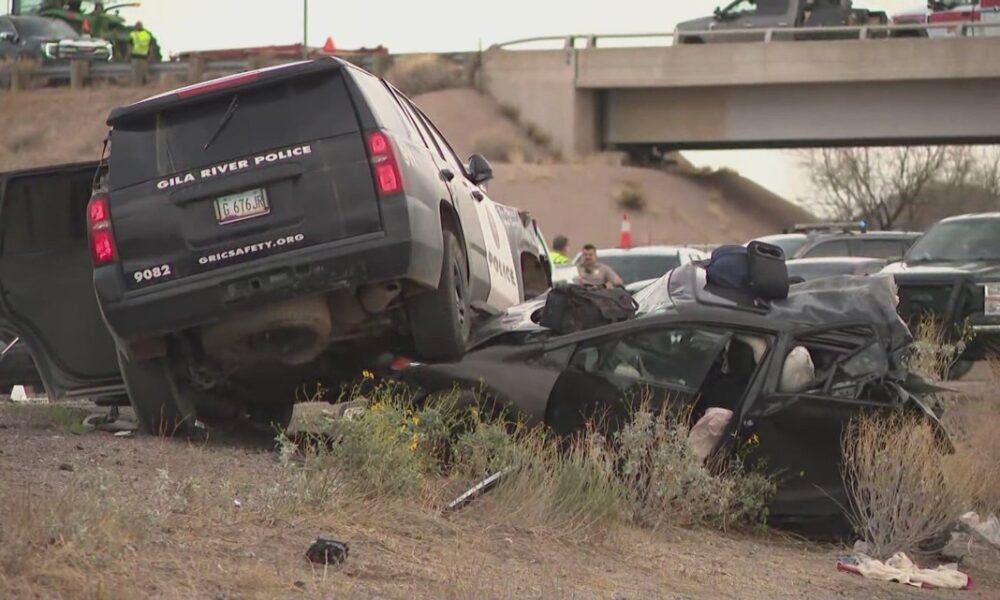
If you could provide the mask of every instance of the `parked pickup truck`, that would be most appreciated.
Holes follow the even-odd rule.
[[[0,175],[0,285],[0,324],[20,332],[32,353],[50,397],[99,396],[125,391],[145,431],[169,434],[187,429],[197,420],[248,418],[260,423],[284,425],[290,417],[296,386],[359,372],[383,353],[406,347],[426,361],[460,358],[476,321],[548,290],[552,273],[541,232],[528,214],[494,202],[484,188],[493,175],[489,163],[480,154],[463,163],[424,113],[390,84],[337,58],[325,58],[247,72],[181,88],[112,111],[109,120],[110,157],[100,162],[65,165]]]
[[[853,8],[852,0],[736,0],[723,7],[717,7],[713,15],[677,24],[674,43],[682,44],[762,41],[767,29],[776,29],[772,39],[781,40],[809,40],[856,39],[859,33],[841,31],[783,32],[779,29],[826,27],[843,27],[869,25],[884,25],[889,22],[886,12]],[[885,34],[875,32],[871,37]]]
[[[914,330],[922,318],[930,317],[942,324],[949,341],[964,344],[964,350],[956,359],[949,376],[957,379],[967,373],[976,361],[1000,357],[1000,213],[980,213],[947,218],[933,225],[910,249],[902,262],[891,264],[883,271],[893,275],[899,288],[899,313]]]

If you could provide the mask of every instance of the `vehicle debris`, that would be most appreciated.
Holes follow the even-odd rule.
[[[903,552],[898,552],[884,562],[862,554],[853,554],[838,558],[836,565],[838,570],[876,580],[900,583],[923,589],[939,589],[969,590],[973,588],[973,580],[968,574],[959,570],[955,564],[941,565],[934,569],[922,569],[917,565]]]
[[[308,550],[306,554],[307,559],[314,563],[323,565],[340,564],[346,560],[349,554],[349,543],[336,540],[332,538],[321,537],[317,537]]]
[[[469,489],[447,505],[446,511],[454,511],[462,508],[475,499],[496,486],[502,478],[508,475],[516,469],[513,467],[509,467],[487,477]]]
[[[980,538],[994,547],[1000,550],[1000,519],[995,515],[990,515],[986,520],[981,520],[978,514],[973,510],[962,515],[959,520],[962,526],[972,534]]]

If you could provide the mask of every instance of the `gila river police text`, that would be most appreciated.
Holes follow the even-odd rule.
[[[157,182],[157,189],[162,190],[177,186],[213,178],[217,176],[224,175],[251,168],[284,161],[292,158],[305,156],[312,153],[311,145],[301,145],[258,155],[251,158],[231,161],[184,174],[171,177]]]

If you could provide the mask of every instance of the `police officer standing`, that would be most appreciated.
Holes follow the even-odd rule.
[[[132,65],[133,85],[145,85],[147,82],[149,65],[148,60],[152,42],[152,37],[150,33],[144,29],[142,22],[138,21],[133,29],[130,33],[130,50],[129,55]]]

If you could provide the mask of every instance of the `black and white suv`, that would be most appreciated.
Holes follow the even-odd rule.
[[[196,419],[251,417],[280,425],[290,418],[296,386],[358,371],[385,353],[407,347],[425,361],[459,358],[480,315],[493,315],[549,288],[551,271],[542,235],[530,215],[492,201],[483,186],[493,175],[488,161],[476,154],[463,164],[425,114],[390,84],[341,60],[326,58],[242,73],[182,88],[114,110],[110,116],[110,158],[105,161],[0,175],[0,226],[4,238],[0,264],[0,281],[8,292],[0,302],[4,324],[20,333],[31,349],[50,396],[105,395],[123,385],[144,429],[166,434],[187,428]]]

